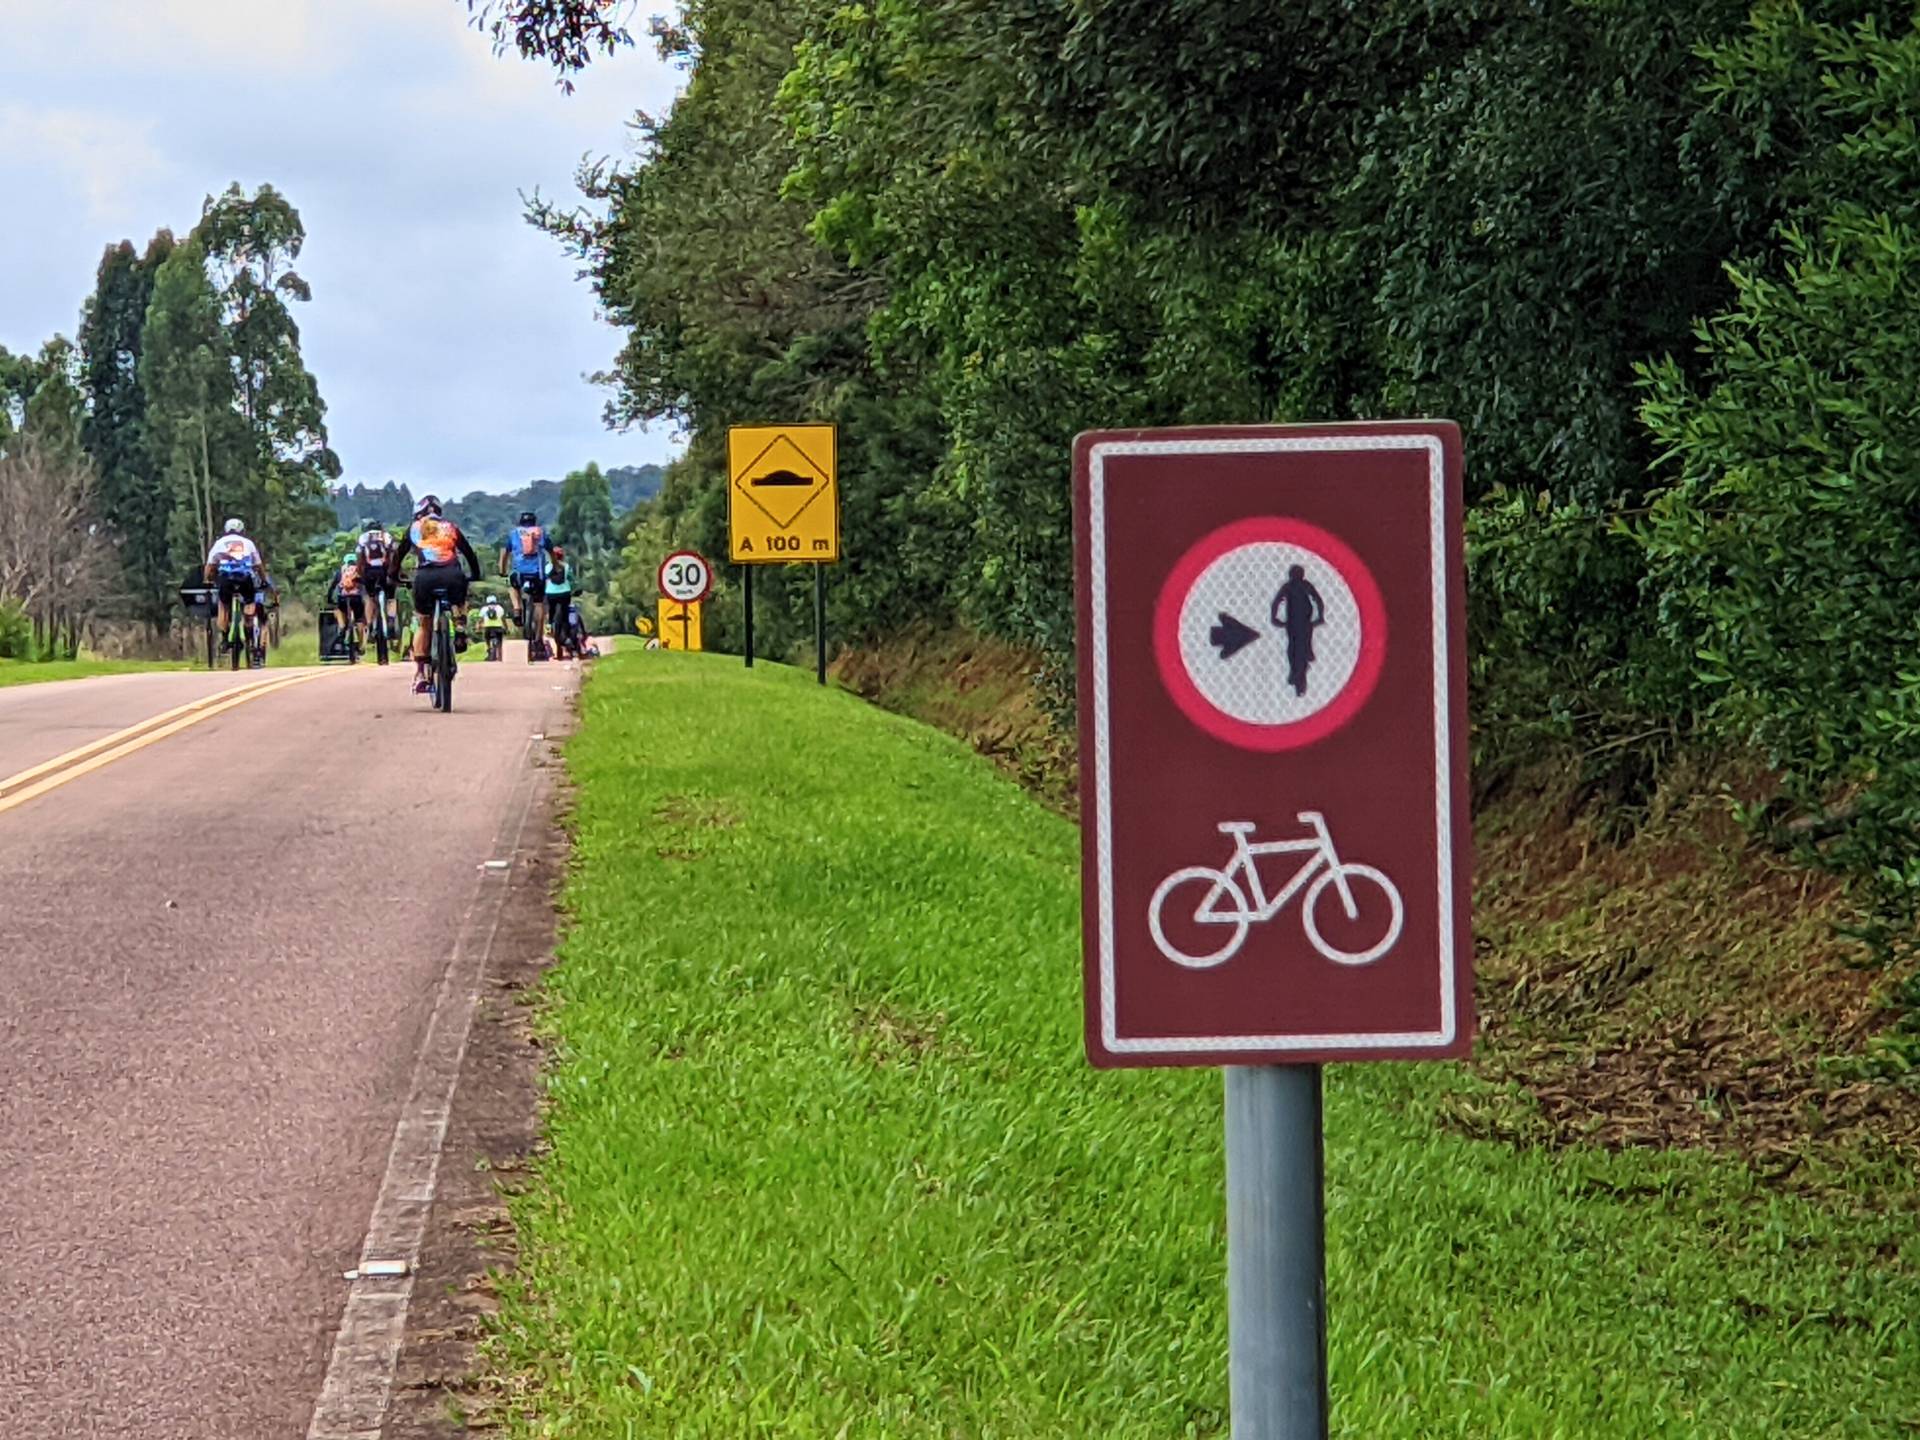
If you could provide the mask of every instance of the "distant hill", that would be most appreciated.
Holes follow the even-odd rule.
[[[498,545],[523,511],[531,508],[549,525],[558,515],[562,481],[541,479],[515,491],[498,494],[474,491],[448,505],[448,513],[477,544]],[[357,485],[335,489],[329,498],[341,529],[353,527],[361,517],[371,516],[392,529],[410,521],[415,498],[409,487],[391,482],[381,487]],[[664,476],[663,466],[618,467],[606,471],[616,519],[659,494]]]

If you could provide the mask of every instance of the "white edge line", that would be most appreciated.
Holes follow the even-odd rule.
[[[496,893],[477,957],[472,957],[474,924],[463,925],[448,956],[432,1014],[422,1041],[406,1102],[395,1125],[388,1163],[363,1242],[359,1270],[381,1261],[405,1261],[404,1277],[373,1275],[353,1280],[307,1434],[309,1440],[375,1440],[383,1433],[405,1330],[414,1278],[437,1189],[438,1169],[480,992],[512,882],[486,871],[475,888],[478,899],[490,884]],[[530,763],[536,742],[528,740],[521,753],[523,792],[491,849],[499,854],[499,838],[511,830],[513,855],[519,852],[539,785],[540,770]]]
[[[1097,442],[1089,451],[1089,507],[1091,608],[1095,689],[1096,880],[1099,902],[1102,1046],[1114,1054],[1167,1054],[1447,1048],[1457,1031],[1455,925],[1452,866],[1450,648],[1445,521],[1446,480],[1443,443],[1430,432]],[[1437,1031],[1358,1034],[1202,1037],[1120,1037],[1117,1030],[1111,855],[1105,549],[1105,456],[1114,455],[1352,452],[1418,449],[1428,451],[1434,662],[1438,928],[1442,1023]]]

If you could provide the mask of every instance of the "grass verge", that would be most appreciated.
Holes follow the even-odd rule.
[[[159,660],[110,660],[82,656],[76,660],[38,662],[0,659],[0,687],[86,678],[103,675],[189,669],[187,662]]]
[[[1220,1077],[1212,1072],[1093,1073],[1080,1055],[1076,834],[957,742],[778,667],[634,651],[598,665],[568,761],[578,788],[569,932],[552,983],[549,1154],[515,1209],[524,1254],[489,1350],[494,1418],[519,1435],[880,1437],[1225,1436]],[[1920,1424],[1920,1350],[1906,1337],[1920,1298],[1912,1177],[1892,1174],[1879,1195],[1813,1197],[1767,1189],[1746,1166],[1712,1152],[1522,1148],[1470,1139],[1437,1121],[1490,1089],[1460,1067],[1354,1066],[1332,1072],[1328,1087],[1330,1340],[1336,1435],[1374,1440],[1889,1436]]]

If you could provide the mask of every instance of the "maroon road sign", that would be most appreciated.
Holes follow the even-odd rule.
[[[1075,473],[1087,1046],[1097,1065],[1259,1064],[1464,1055],[1472,1038],[1460,443],[1449,421],[1088,433],[1076,440]]]

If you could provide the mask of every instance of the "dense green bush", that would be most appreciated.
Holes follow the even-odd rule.
[[[1359,10],[1344,0],[1027,0],[693,1],[661,42],[687,68],[687,88],[630,168],[588,174],[589,213],[536,215],[577,249],[628,341],[617,371],[622,415],[684,422],[694,439],[649,522],[629,534],[622,585],[641,593],[665,542],[724,552],[726,425],[779,417],[841,423],[848,562],[833,575],[833,629],[857,636],[957,617],[1065,659],[1071,651],[1069,441],[1088,427],[1430,414],[1460,419],[1467,439],[1476,756],[1490,779],[1545,745],[1576,748],[1598,788],[1626,800],[1673,747],[1696,736],[1760,747],[1802,809],[1856,789],[1859,821],[1830,855],[1920,888],[1920,650],[1916,321],[1916,28],[1910,8],[1837,0],[1811,21],[1797,5],[1743,0],[1399,0]],[[762,651],[790,652],[810,635],[807,576],[762,570],[755,582]],[[739,591],[724,584],[711,609],[710,640],[739,643]]]
[[[22,606],[12,598],[0,598],[0,659],[31,659],[33,648],[33,635],[31,623]]]

